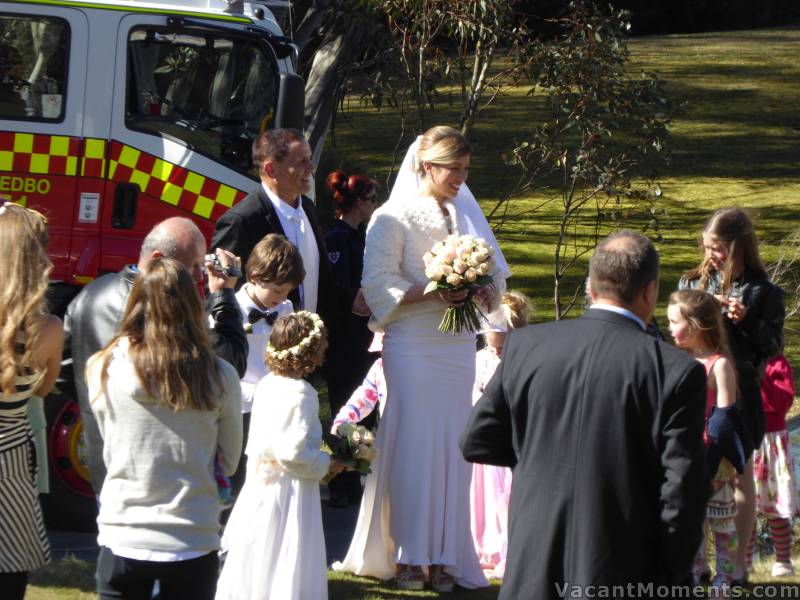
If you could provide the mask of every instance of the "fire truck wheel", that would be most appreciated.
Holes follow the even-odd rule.
[[[96,531],[97,504],[89,483],[84,452],[82,423],[78,404],[68,395],[62,392],[56,392],[45,399],[45,408],[48,430],[49,475],[50,493],[40,495],[46,524],[49,528],[71,531]]]

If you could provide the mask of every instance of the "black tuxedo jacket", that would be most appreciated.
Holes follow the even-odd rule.
[[[211,249],[222,248],[231,252],[241,258],[243,269],[255,245],[266,235],[272,233],[285,234],[274,206],[260,184],[257,189],[229,210],[217,221],[211,243]],[[303,208],[308,217],[319,252],[318,312],[329,328],[334,327],[350,312],[357,290],[340,286],[335,282],[325,247],[321,229],[316,216],[316,208],[312,201],[303,195],[301,199]],[[296,288],[289,296],[296,308],[299,308],[299,292]]]
[[[702,365],[685,353],[644,333],[632,319],[606,310],[590,309],[580,318],[524,328],[511,333],[506,341],[501,363],[471,415],[460,445],[468,461],[513,467],[513,482],[509,510],[509,542],[507,566],[500,599],[571,597],[575,585],[686,584],[700,540],[707,493],[705,482],[703,432],[707,380]]]

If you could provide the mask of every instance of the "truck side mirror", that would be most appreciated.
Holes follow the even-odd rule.
[[[137,199],[139,191],[139,185],[128,183],[119,183],[116,187],[112,212],[112,227],[120,229],[130,229],[134,228],[136,219]]]
[[[280,76],[278,99],[276,113],[274,122],[276,128],[292,128],[303,131],[304,125],[304,105],[305,99],[304,88],[305,84],[303,79],[298,74],[282,72]]]

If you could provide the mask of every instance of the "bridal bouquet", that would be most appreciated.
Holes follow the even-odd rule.
[[[489,274],[494,266],[494,250],[485,240],[467,235],[458,236],[450,235],[444,241],[438,242],[423,257],[426,277],[431,280],[425,288],[425,293],[437,290],[445,290],[456,291],[469,288],[469,294],[461,306],[448,308],[439,326],[439,331],[460,335],[463,331],[474,332],[479,331],[481,313],[476,304],[473,297],[474,292],[478,287],[491,284],[493,280]]]
[[[371,464],[377,457],[378,451],[374,446],[375,438],[373,432],[363,426],[347,423],[343,423],[338,427],[337,436],[325,436],[324,450],[346,465],[348,471],[356,471],[364,475],[371,473]]]

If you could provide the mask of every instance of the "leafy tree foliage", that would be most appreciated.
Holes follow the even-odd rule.
[[[639,77],[629,76],[627,40],[630,14],[626,11],[606,12],[586,0],[574,0],[566,15],[556,20],[561,33],[552,39],[538,42],[534,50],[531,98],[542,98],[545,108],[543,119],[518,141],[506,156],[508,162],[519,167],[521,175],[514,189],[499,201],[492,213],[501,223],[514,213],[506,206],[510,199],[523,193],[534,193],[544,204],[559,203],[559,221],[553,256],[555,318],[560,320],[582,297],[585,274],[567,279],[570,273],[583,265],[599,239],[620,225],[633,225],[645,228],[658,225],[656,203],[661,190],[652,178],[654,166],[668,157],[668,126],[676,107],[666,94],[663,83],[656,75],[641,73]],[[563,288],[569,279],[572,288]]]

